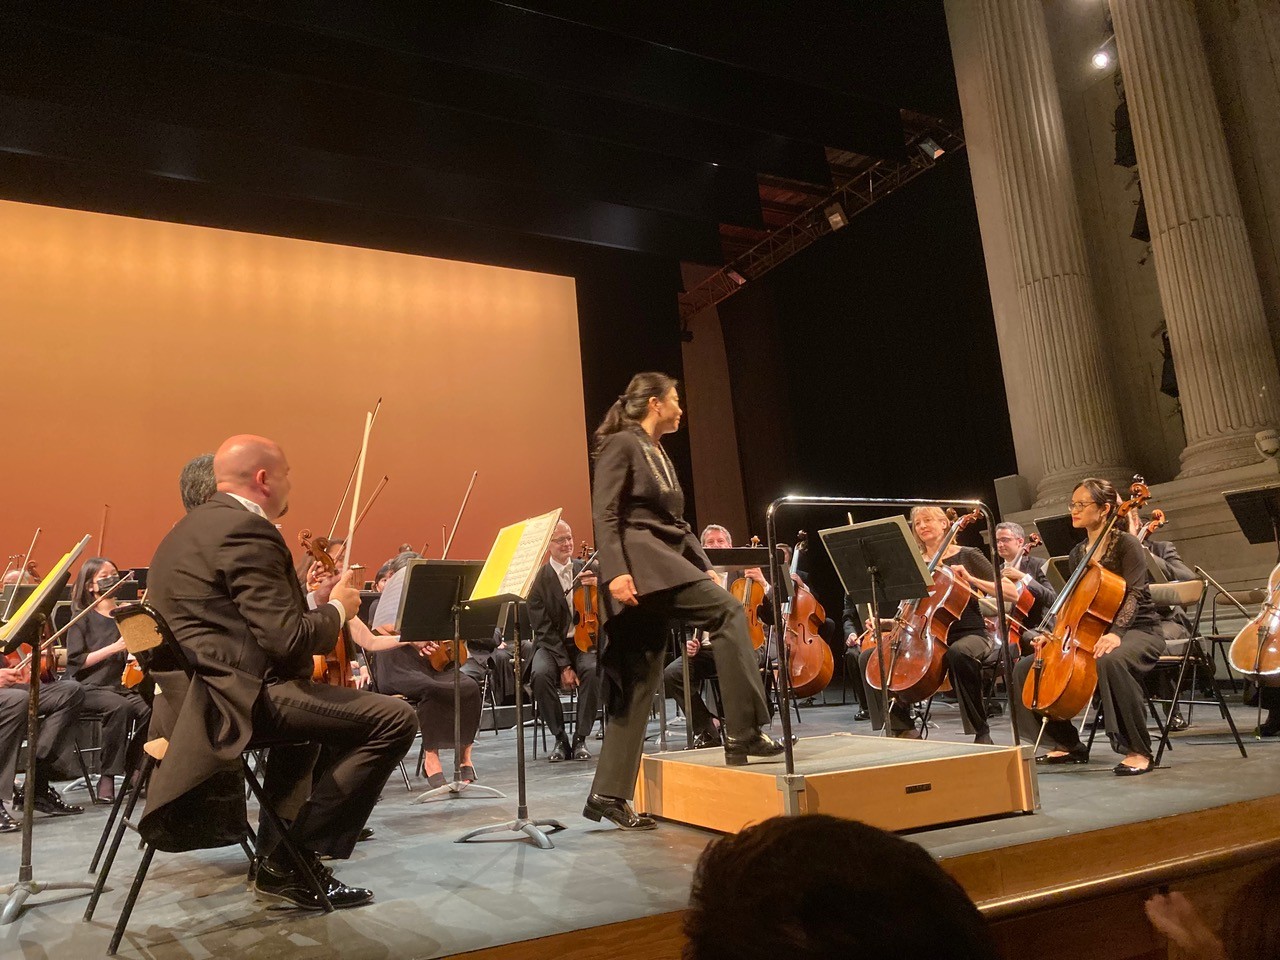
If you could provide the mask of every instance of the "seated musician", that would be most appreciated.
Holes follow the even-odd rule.
[[[556,744],[548,759],[553,763],[570,759],[585,761],[592,758],[585,742],[592,729],[600,701],[600,682],[597,669],[597,651],[581,651],[574,642],[573,588],[578,584],[596,585],[595,573],[584,569],[584,562],[573,558],[573,533],[569,524],[562,520],[557,525],[552,537],[547,561],[536,574],[528,600],[528,614],[534,637],[532,658],[529,671],[533,695],[541,718],[555,738]],[[576,720],[572,744],[566,735],[564,713],[559,694],[560,689],[578,691]]]
[[[422,772],[431,788],[443,786],[448,782],[440,757],[440,750],[455,748],[454,712],[456,663],[451,658],[442,670],[436,670],[428,658],[440,645],[424,639],[413,643],[394,643],[376,652],[372,660],[372,671],[375,687],[380,693],[403,697],[411,703],[417,713],[424,751]],[[481,691],[478,683],[464,671],[458,679],[460,711],[460,776],[463,781],[477,781],[472,751],[482,712]],[[390,562],[399,565],[389,579],[370,618],[380,632],[393,630],[401,601],[408,562],[417,555],[402,553]]]
[[[139,692],[124,686],[122,676],[128,655],[112,612],[118,605],[114,597],[101,598],[120,578],[117,567],[107,558],[94,557],[83,562],[72,589],[72,616],[92,608],[82,619],[72,625],[67,634],[67,675],[81,684],[84,691],[83,709],[102,714],[101,745],[101,775],[97,785],[97,797],[108,802],[115,797],[114,776],[124,775],[130,728],[135,724],[146,725],[150,717],[150,707]],[[138,739],[136,749],[140,750],[143,739]]]
[[[157,548],[149,570],[149,600],[169,626],[196,669],[170,733],[166,759],[156,768],[139,832],[161,850],[176,851],[240,842],[246,831],[241,755],[252,737],[277,737],[300,742],[270,748],[263,788],[287,826],[291,841],[309,858],[334,907],[355,907],[372,899],[372,891],[342,884],[318,857],[348,858],[386,781],[413,741],[417,725],[411,708],[400,700],[350,688],[312,683],[313,656],[332,651],[342,625],[357,615],[360,598],[349,573],[323,586],[316,610],[308,610],[288,548],[272,522],[286,513],[291,485],[288,460],[278,445],[262,437],[235,436],[221,444],[213,460],[218,492],[179,521]],[[257,896],[308,909],[322,907],[262,819],[253,887]],[[312,770],[321,742],[333,752],[333,762],[313,781]]]
[[[52,815],[71,815],[83,813],[83,807],[66,803],[49,782],[48,767],[73,737],[84,697],[82,687],[75,680],[64,679],[54,682],[42,682],[40,690],[40,731],[34,776],[30,778],[35,788],[34,804],[36,811]],[[23,791],[14,784],[21,745],[26,737],[28,718],[29,668],[17,666],[23,654],[10,654],[10,665],[0,665],[0,832],[11,832],[19,829],[11,810],[21,819],[24,798]],[[4,574],[4,585],[33,585],[38,581],[26,571],[14,569]]]
[[[972,598],[965,606],[961,616],[950,626],[944,660],[960,708],[964,731],[973,735],[975,743],[992,744],[982,688],[982,663],[991,655],[994,644],[987,633],[981,610]],[[945,512],[937,507],[913,507],[910,514],[910,525],[926,563],[934,558],[951,525]],[[969,574],[989,582],[995,578],[988,558],[977,548],[957,545],[950,543],[941,560],[964,582]],[[871,687],[865,676],[868,664],[876,649],[869,646],[859,656],[860,674],[875,730],[885,723],[881,689]],[[894,736],[912,738],[920,736],[912,722],[909,704],[895,698],[890,710],[889,725]],[[887,666],[890,651],[886,644],[884,652]]]
[[[995,533],[995,548],[1003,563],[999,586],[1008,605],[1016,604],[1025,590],[1030,590],[1035,601],[1025,616],[1022,637],[1023,652],[1030,652],[1035,629],[1041,622],[1056,598],[1057,593],[1047,578],[1048,563],[1025,552],[1026,536],[1023,526],[1012,522],[1003,522],[997,525]],[[968,574],[968,581],[989,597],[994,593],[995,582]]]
[[[180,473],[179,486],[181,500],[185,511],[189,513],[194,508],[208,501],[217,491],[217,484],[213,469],[214,456],[211,452],[195,457],[186,464]]]
[[[1113,770],[1120,776],[1140,775],[1151,769],[1152,746],[1146,723],[1146,706],[1142,678],[1148,673],[1164,649],[1164,640],[1159,634],[1159,618],[1149,595],[1147,566],[1138,539],[1117,524],[1095,556],[1103,568],[1122,577],[1126,584],[1123,601],[1107,632],[1098,641],[1093,652],[1097,662],[1098,688],[1105,725],[1113,750],[1123,757]],[[1068,559],[1073,572],[1091,544],[1095,543],[1118,505],[1116,489],[1104,479],[1084,479],[1073,491],[1070,507],[1073,526],[1086,531],[1087,541],[1074,547]],[[1049,719],[1044,728],[1044,738],[1057,746],[1035,760],[1042,764],[1083,764],[1090,758],[1071,719]],[[1025,706],[1022,691],[1036,657],[1032,655],[1022,658],[1015,668],[1012,698],[1021,729],[1037,732],[1041,721]]]
[[[716,676],[715,661],[701,634],[696,634],[686,641],[691,687],[689,703],[690,715],[686,720],[693,726],[695,750],[722,745],[717,722],[707,707],[701,693],[702,683]],[[663,678],[665,696],[672,699],[683,710],[685,702],[683,656],[676,656],[665,668]],[[732,537],[725,527],[712,523],[703,529],[700,539],[704,549],[727,549],[733,546]],[[715,580],[727,590],[737,578],[745,577],[765,584],[767,599],[769,588],[765,577],[759,567],[731,575],[714,571]],[[772,606],[766,603],[761,605],[760,616],[767,623],[772,623]]]
[[[1166,582],[1192,581],[1197,579],[1195,572],[1183,561],[1177,548],[1170,540],[1141,539],[1142,545],[1150,555],[1150,563],[1154,565]],[[1156,610],[1160,620],[1158,632],[1166,642],[1165,652],[1181,655],[1186,649],[1178,643],[1191,637],[1193,622],[1181,606],[1157,605]],[[1153,696],[1158,699],[1169,701],[1173,699],[1175,679],[1170,673],[1162,671],[1152,675],[1149,685]],[[1147,522],[1136,509],[1127,514],[1129,532],[1139,538]],[[1178,709],[1168,720],[1169,728],[1175,731],[1186,729],[1191,725]],[[1208,672],[1208,678],[1212,679],[1212,664],[1201,664],[1201,670]]]

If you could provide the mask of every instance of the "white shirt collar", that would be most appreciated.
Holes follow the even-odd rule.
[[[265,512],[259,504],[246,498],[233,493],[227,492],[227,495],[232,497],[240,503],[251,512],[267,520]]]
[[[572,570],[572,559],[562,564],[557,562],[549,555],[548,560],[558,577],[563,582],[565,569]]]

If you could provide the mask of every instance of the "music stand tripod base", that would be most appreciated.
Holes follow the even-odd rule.
[[[553,849],[554,845],[547,836],[547,832],[556,832],[568,828],[556,819],[538,819],[518,818],[506,823],[474,829],[455,840],[455,843],[464,843],[484,835],[507,832],[522,833],[541,849]]]
[[[486,798],[506,799],[506,795],[497,789],[469,781],[455,780],[439,787],[431,788],[413,799],[412,803],[423,803],[460,798],[464,793],[477,799]]]

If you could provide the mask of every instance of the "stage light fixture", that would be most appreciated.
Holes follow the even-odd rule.
[[[1091,54],[1090,61],[1093,67],[1098,70],[1105,70],[1115,66],[1117,58],[1117,52],[1115,48],[1115,37],[1113,33]]]
[[[848,225],[848,221],[843,208],[838,202],[830,205],[825,208],[824,213],[832,231],[836,231]]]
[[[1110,53],[1106,49],[1102,49],[1095,52],[1092,56],[1091,61],[1094,67],[1098,69],[1105,69],[1112,64],[1112,58]]]
[[[736,285],[740,287],[746,284],[747,280],[744,276],[732,268],[726,268],[725,273],[726,277]]]
[[[946,152],[932,138],[925,136],[918,144],[918,148],[926,158],[934,160],[939,159]]]

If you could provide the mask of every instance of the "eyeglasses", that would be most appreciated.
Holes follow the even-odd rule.
[[[565,543],[572,544],[573,538],[570,534],[569,536],[565,536],[553,538],[550,542],[552,543],[559,544]]]
[[[1072,512],[1082,511],[1089,506],[1098,506],[1094,501],[1090,500],[1091,501],[1072,501],[1068,503],[1069,510]]]
[[[1016,542],[1021,538],[1011,537],[996,537],[995,539],[996,543],[1012,543]]]

